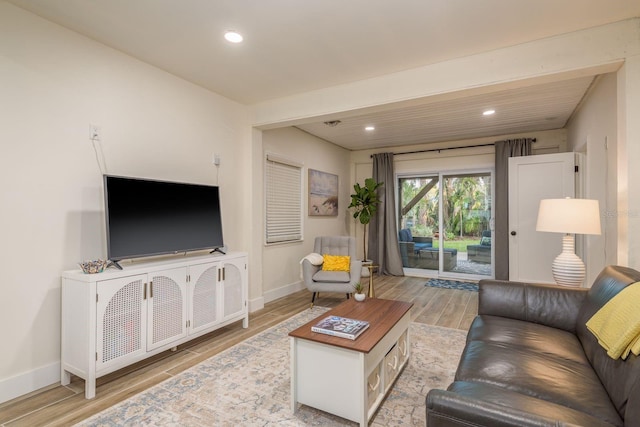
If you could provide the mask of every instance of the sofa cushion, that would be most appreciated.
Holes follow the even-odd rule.
[[[313,275],[313,280],[319,282],[345,283],[350,283],[350,273],[343,271],[328,271],[320,270]]]
[[[469,341],[466,347],[455,376],[455,380],[489,385],[567,407],[573,410],[583,412],[615,425],[622,425],[621,418],[592,368],[587,362],[577,362],[557,355],[534,351],[529,347],[511,343],[484,341]],[[576,340],[574,340],[577,353],[583,352]]]
[[[431,256],[436,257],[440,256],[439,255],[439,248],[428,247],[420,249],[421,252],[424,252],[420,255],[427,255],[431,254]],[[457,249],[453,248],[445,248],[444,247],[443,252],[445,256],[453,256],[457,255]]]
[[[578,426],[603,426],[622,425],[622,420],[618,418],[612,423],[605,421],[593,416],[566,407],[553,402],[543,401],[537,398],[488,384],[457,381],[449,386],[448,391],[455,392],[457,395],[480,400],[483,406],[495,405],[495,409],[503,413],[507,412],[512,408],[516,408],[526,420],[539,418],[550,420],[561,420],[562,422],[553,425],[566,425],[565,423]],[[492,420],[484,420],[490,422]]]
[[[512,345],[526,348],[530,351],[566,359],[582,364],[590,365],[582,349],[580,342],[574,334],[564,330],[553,328],[530,322],[489,315],[479,315],[474,320],[467,336],[467,341],[487,341]]]

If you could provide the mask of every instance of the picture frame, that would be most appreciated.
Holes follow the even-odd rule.
[[[338,175],[333,174],[312,169],[308,169],[308,216],[338,216],[338,187],[339,179]]]

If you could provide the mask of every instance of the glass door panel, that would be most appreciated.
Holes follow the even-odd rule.
[[[442,176],[442,226],[440,242],[442,246],[443,272],[447,272],[485,276],[491,276],[492,272],[491,221],[492,216],[491,205],[491,173],[477,173],[446,175]]]
[[[410,177],[401,177],[398,182],[399,198],[399,241],[401,257],[405,268],[413,268],[439,271],[439,252],[437,246],[437,237],[440,224],[438,211],[439,207],[439,184],[440,178],[437,174],[432,176]]]
[[[404,268],[426,270],[436,274],[455,277],[460,276],[492,276],[493,260],[491,243],[492,193],[491,172],[475,173],[441,174],[398,177],[398,193],[399,243],[401,256]]]

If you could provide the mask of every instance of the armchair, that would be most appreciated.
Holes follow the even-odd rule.
[[[417,255],[420,250],[432,247],[432,237],[412,236],[411,229],[406,228],[399,231],[399,244],[402,251],[403,245],[406,251],[413,250]]]
[[[303,281],[308,290],[313,293],[312,297],[311,306],[312,308],[318,292],[340,292],[345,293],[348,299],[353,290],[353,286],[361,280],[362,262],[356,258],[356,244],[355,237],[347,236],[322,236],[316,238],[314,244],[314,253],[325,255],[346,255],[350,256],[350,262],[349,271],[326,271],[322,269],[322,264],[315,265],[306,257],[301,261]]]
[[[481,240],[478,245],[467,245],[468,260],[470,261],[482,263],[491,263],[491,230],[483,230]]]

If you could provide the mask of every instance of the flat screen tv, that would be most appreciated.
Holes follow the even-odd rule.
[[[222,228],[219,191],[218,186],[213,186],[105,175],[104,182],[108,258],[116,267],[121,268],[117,261],[125,259],[209,249],[218,250],[224,246]]]

